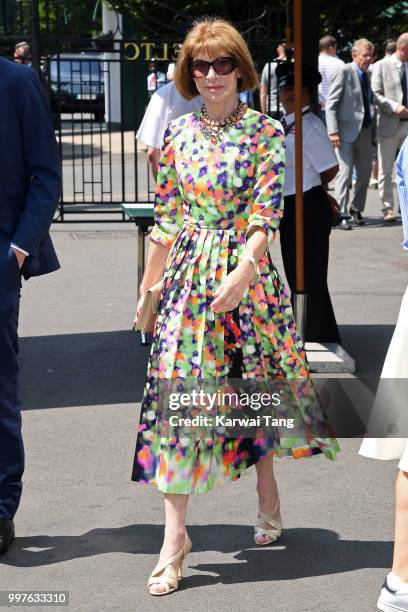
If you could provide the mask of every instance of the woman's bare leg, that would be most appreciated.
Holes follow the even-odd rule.
[[[395,531],[395,539],[392,571],[404,582],[408,582],[408,472],[400,471],[397,478],[396,489],[396,508]]]
[[[271,454],[256,463],[257,479],[257,489],[259,500],[259,507],[262,512],[266,514],[271,512],[275,509],[277,501],[278,493],[277,485],[274,473],[273,464],[273,455]],[[259,543],[267,543],[271,541],[271,538],[265,535],[261,535],[256,538]],[[280,508],[279,507],[274,518],[279,522],[281,522]],[[271,527],[266,522],[261,526],[266,529]]]
[[[186,513],[189,496],[180,494],[164,494],[165,514],[165,526],[164,539],[160,554],[160,561],[164,561],[181,550],[185,542],[186,534]],[[152,589],[157,592],[162,592],[166,590],[165,587],[153,584]]]

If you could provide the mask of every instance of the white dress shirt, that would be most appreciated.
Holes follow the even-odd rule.
[[[181,96],[172,80],[154,93],[147,108],[141,124],[137,133],[136,138],[148,146],[160,149],[162,148],[164,134],[170,121],[174,120],[180,116],[200,109],[203,103],[200,95],[192,100],[187,100]]]
[[[26,256],[29,256],[29,254],[28,252],[24,250],[20,247],[13,243],[11,243],[11,247],[16,250],[20,252]]]
[[[322,76],[322,80],[318,87],[319,101],[322,110],[324,110],[331,82],[334,76],[341,68],[344,63],[341,59],[324,52],[321,52],[318,58],[318,70]]]
[[[302,125],[303,131],[302,137],[303,145],[303,193],[316,186],[321,185],[320,173],[321,173],[337,165],[338,163],[333,147],[327,133],[326,128],[322,121],[310,111],[303,115],[303,121]],[[295,194],[295,124],[286,135],[286,161],[284,195],[287,196]],[[288,127],[294,122],[294,113],[286,116],[285,120]],[[306,111],[310,108],[306,106],[302,111]]]

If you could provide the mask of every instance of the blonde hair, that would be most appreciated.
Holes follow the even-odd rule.
[[[198,95],[198,91],[189,71],[189,63],[202,54],[212,58],[224,53],[233,56],[236,60],[241,75],[238,81],[238,92],[253,90],[258,86],[258,76],[250,53],[247,45],[240,33],[227,21],[217,18],[207,18],[201,21],[195,22],[194,26],[187,35],[179,53],[174,80],[177,88],[183,97],[190,100]]]
[[[375,48],[373,43],[367,39],[366,38],[362,38],[355,41],[352,47],[352,53],[361,52],[362,48],[363,49],[369,48],[373,53]]]

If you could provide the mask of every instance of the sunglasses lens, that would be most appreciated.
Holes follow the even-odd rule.
[[[199,78],[207,76],[207,75],[209,71],[209,67],[208,62],[196,60],[198,61],[193,61],[191,64],[191,75],[195,78]]]
[[[213,65],[214,69],[217,73],[221,75],[225,75],[230,73],[234,70],[235,66],[234,60],[231,58],[226,57],[224,58],[219,58],[214,61]]]
[[[206,61],[202,60],[195,60],[191,62],[190,67],[190,73],[193,78],[201,78],[207,76],[209,72],[210,66],[212,65],[216,73],[220,75],[225,75],[229,74],[235,69],[236,63],[234,59],[230,57],[221,57],[210,63]]]

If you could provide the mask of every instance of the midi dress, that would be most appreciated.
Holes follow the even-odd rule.
[[[199,111],[182,116],[170,123],[165,135],[158,175],[155,202],[155,224],[149,239],[170,249],[164,272],[158,315],[152,342],[137,437],[132,476],[134,482],[154,484],[162,492],[184,494],[206,492],[225,481],[237,479],[243,471],[270,453],[276,456],[308,457],[321,453],[334,460],[339,448],[333,434],[317,437],[310,433],[304,436],[282,437],[278,433],[250,438],[164,436],[158,425],[159,379],[224,380],[230,376],[252,379],[302,380],[307,382],[309,391],[300,393],[299,410],[313,393],[305,351],[295,325],[289,296],[267,249],[259,261],[260,276],[253,279],[235,311],[214,313],[210,309],[213,293],[245,253],[246,236],[257,226],[264,229],[271,244],[283,213],[283,191],[285,158],[284,135],[280,123],[248,107],[242,118],[225,130],[221,141],[215,143],[206,138],[201,128]],[[304,412],[310,411],[310,401]]]

